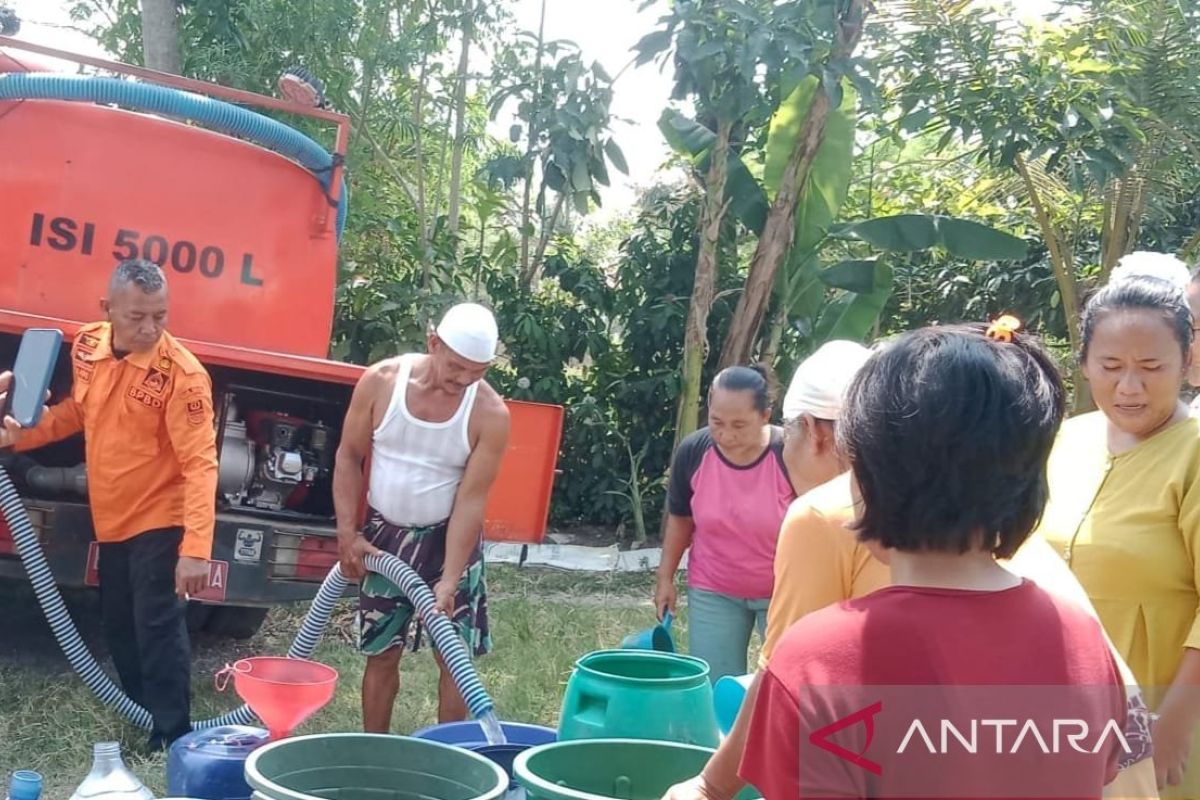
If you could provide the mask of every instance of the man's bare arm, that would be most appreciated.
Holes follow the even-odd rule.
[[[439,606],[448,613],[452,613],[453,608],[447,608],[482,530],[488,494],[495,479],[508,444],[510,421],[508,409],[497,395],[493,395],[482,417],[479,439],[468,460],[462,481],[456,494],[454,505],[447,527],[446,556],[438,596]]]
[[[362,538],[359,529],[359,514],[364,482],[364,466],[371,453],[374,423],[373,415],[375,400],[385,383],[380,364],[368,369],[357,383],[343,424],[339,446],[336,455],[333,482],[333,495],[337,525],[337,537],[343,573],[349,580],[359,580],[363,575],[362,556],[373,550]]]

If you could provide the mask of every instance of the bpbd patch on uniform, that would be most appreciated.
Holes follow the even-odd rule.
[[[142,383],[142,388],[153,394],[161,396],[166,388],[168,378],[165,373],[155,368],[151,368]]]
[[[195,398],[187,401],[186,406],[186,414],[189,424],[197,426],[204,424],[206,420],[205,405],[204,400],[200,398]]]
[[[89,334],[81,334],[74,349],[73,356],[73,366],[76,379],[85,382],[90,382],[94,371],[94,363],[90,359],[99,343],[99,338]]]
[[[162,399],[154,396],[141,387],[130,385],[128,392],[128,396],[140,403],[150,408],[159,409],[164,408],[164,403]]]

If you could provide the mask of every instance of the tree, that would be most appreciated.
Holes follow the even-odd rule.
[[[480,26],[494,25],[502,16],[500,9],[492,8],[487,0],[464,0],[457,27],[461,38],[458,63],[454,81],[453,100],[453,111],[455,122],[450,172],[449,199],[447,233],[450,238],[458,237],[462,200],[462,169],[467,140],[468,113],[467,90],[471,48],[475,41],[476,33]]]
[[[769,335],[762,347],[763,361],[774,366],[787,326],[795,330],[802,342],[801,351],[809,352],[830,339],[864,340],[875,326],[892,291],[892,269],[888,258],[880,257],[937,249],[961,260],[1015,260],[1026,256],[1026,243],[1015,236],[972,221],[935,214],[898,213],[877,217],[868,205],[866,219],[839,223],[852,179],[855,123],[850,113],[857,102],[848,92],[842,107],[828,114],[825,128],[830,135],[823,138],[798,198],[794,238],[785,267],[779,273],[774,295],[775,313]],[[769,199],[777,190],[818,88],[816,78],[809,76],[801,82],[772,115],[766,146],[766,161],[760,182],[740,157],[730,158],[726,201],[746,229],[762,236]],[[669,141],[685,154],[694,158],[707,152],[715,136],[711,131],[675,112],[668,112],[659,123]],[[839,259],[830,266],[823,266],[831,255]]]
[[[520,214],[520,269],[524,286],[531,287],[538,276],[550,238],[568,202],[581,216],[602,202],[596,187],[609,184],[608,164],[624,173],[628,170],[624,156],[611,133],[612,79],[597,61],[587,67],[576,44],[564,41],[544,42],[541,29],[537,35],[525,32],[498,54],[496,68],[500,85],[490,100],[490,113],[494,119],[510,100],[517,99],[516,122],[509,131],[513,144],[524,141],[523,155],[516,161],[506,158],[496,165],[501,171],[521,180],[524,186]],[[555,196],[553,208],[548,211],[547,196],[552,192]],[[538,230],[532,222],[535,211],[541,223]]]
[[[730,160],[737,156],[730,150],[735,128],[743,129],[754,112],[762,113],[765,100],[758,71],[770,48],[768,16],[741,0],[726,0],[711,3],[673,2],[670,13],[659,20],[663,28],[645,36],[635,47],[640,65],[665,52],[672,53],[675,72],[674,101],[693,97],[702,116],[711,121],[715,134],[694,152],[696,169],[704,176],[705,203],[699,223],[700,242],[685,332],[678,411],[676,422],[676,444],[698,427],[702,369],[708,355],[708,317],[712,306],[719,269],[718,254],[723,222],[730,203],[726,190]],[[669,113],[660,127],[671,141],[673,119]]]
[[[939,136],[939,150],[957,141],[1010,179],[994,183],[992,192],[1023,197],[1038,224],[1058,289],[1048,301],[1062,304],[1071,350],[1079,353],[1079,299],[1091,285],[1103,282],[1120,257],[1131,250],[1156,200],[1183,194],[1171,179],[1181,160],[1196,162],[1200,141],[1200,89],[1195,85],[1193,55],[1200,46],[1194,4],[1154,0],[1136,3],[1103,0],[1071,6],[1073,13],[1041,29],[1022,26],[989,9],[945,0],[909,0],[897,5],[889,28],[906,30],[902,46],[886,46],[888,96],[901,111],[893,121],[896,134],[921,133]],[[1076,371],[1076,409],[1091,407],[1085,383]],[[1100,245],[1094,254],[1083,251],[1094,234]]]
[[[143,50],[145,55],[145,64],[148,68],[172,74],[179,74],[182,69],[176,11],[176,0],[140,0],[141,8]]]
[[[720,361],[722,366],[745,362],[751,359],[777,278],[778,271],[791,251],[795,235],[796,212],[801,193],[822,142],[829,113],[841,106],[843,77],[859,77],[851,58],[862,36],[867,6],[862,0],[822,0],[814,3],[788,3],[775,7],[781,18],[772,25],[773,30],[792,30],[798,41],[808,40],[807,49],[811,56],[806,72],[820,77],[799,133],[787,158],[751,263],[745,289],[740,297],[731,327],[723,345]]]

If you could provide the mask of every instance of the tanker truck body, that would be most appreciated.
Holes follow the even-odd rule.
[[[188,611],[192,628],[240,638],[254,633],[272,603],[308,600],[337,558],[332,490],[333,465],[342,421],[361,367],[327,360],[334,315],[338,243],[348,206],[341,164],[350,133],[347,117],[333,112],[0,38],[0,230],[0,367],[12,364],[23,332],[30,327],[59,327],[71,340],[82,325],[97,319],[111,269],[123,258],[143,258],[161,265],[169,281],[169,329],[203,362],[213,379],[220,471],[210,587]],[[58,584],[73,588],[98,584],[82,440],[75,437],[34,453],[0,455],[20,489]],[[533,542],[544,535],[562,422],[561,407],[511,401],[511,441],[488,504],[486,534],[488,539]],[[250,108],[318,118],[336,131],[333,152]],[[26,577],[9,531],[0,523],[0,579]],[[105,75],[83,76],[49,72],[43,56],[69,59],[101,69]],[[70,349],[64,349],[52,388],[53,402],[70,392]],[[154,403],[156,372],[152,369],[138,396],[122,400]]]

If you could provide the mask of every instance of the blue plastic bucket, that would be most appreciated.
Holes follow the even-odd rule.
[[[621,649],[640,649],[671,653],[675,652],[674,642],[670,630],[672,622],[672,616],[669,611],[664,614],[663,620],[654,626],[626,636],[622,641]]]
[[[448,744],[478,753],[492,761],[504,769],[510,778],[510,788],[517,788],[513,773],[513,762],[520,753],[532,747],[557,741],[556,729],[535,725],[502,721],[501,728],[508,743],[495,745],[489,744],[479,723],[475,721],[466,721],[433,725],[411,733],[412,737]]]
[[[714,708],[719,728],[722,734],[727,735],[732,728],[739,714],[749,688],[755,677],[755,672],[739,676],[724,676],[718,680],[713,689]]]

